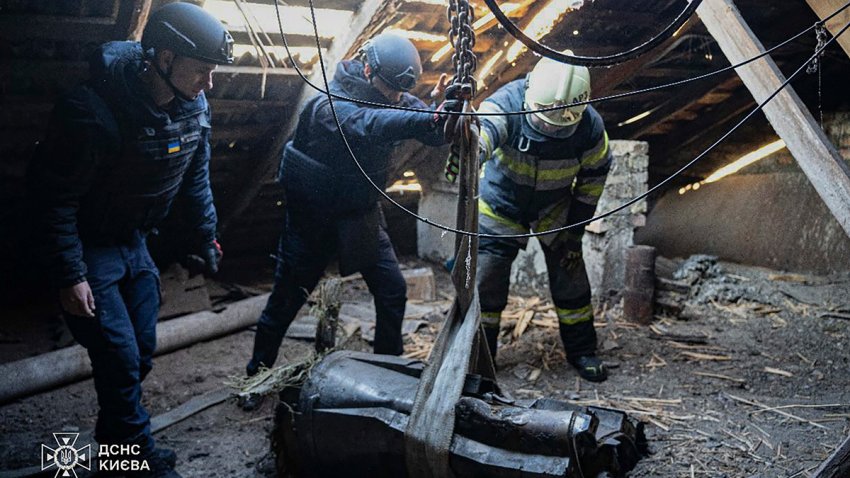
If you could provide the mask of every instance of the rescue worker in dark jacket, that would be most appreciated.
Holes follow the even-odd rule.
[[[320,279],[330,260],[338,253],[341,276],[361,272],[374,299],[376,311],[375,353],[399,355],[403,352],[401,329],[406,300],[406,286],[384,224],[378,202],[379,194],[361,174],[349,155],[341,138],[326,95],[318,94],[304,104],[293,139],[285,146],[279,178],[286,190],[287,204],[273,291],[258,323],[252,357],[247,366],[248,375],[254,375],[259,368],[273,366],[286,330]],[[424,108],[423,102],[406,92],[414,87],[422,71],[418,51],[407,38],[385,32],[367,41],[361,49],[359,58],[340,62],[329,86],[332,93],[368,101]],[[440,116],[363,105],[335,99],[334,104],[344,132],[359,162],[378,187],[385,188],[393,149],[401,140],[414,139],[430,145],[443,145],[442,130],[436,126]],[[441,93],[445,83],[442,78],[433,95]],[[250,410],[256,404],[249,400],[242,407]]]
[[[592,106],[581,105],[558,110],[522,115],[481,117],[480,149],[483,166],[479,204],[479,225],[481,233],[512,234],[549,230],[588,219],[594,215],[611,162],[607,136],[602,119]],[[581,243],[584,227],[539,237],[545,257],[551,291],[568,360],[584,379],[601,382],[607,378],[605,367],[595,355],[596,343],[590,288],[582,255]],[[528,76],[505,85],[484,101],[477,112],[485,114],[537,109],[583,101],[590,98],[590,78],[586,68],[564,64],[545,58],[540,60]],[[520,248],[526,248],[527,239],[482,238],[479,245],[478,281],[483,323],[491,354],[495,359],[501,314],[507,304],[511,266]]]
[[[151,432],[149,415],[141,403],[141,383],[151,370],[160,295],[158,272],[148,252],[145,237],[166,217],[175,198],[184,201],[195,236],[187,239],[193,253],[203,258],[208,272],[216,272],[220,251],[215,240],[217,218],[209,182],[210,136],[210,110],[203,91],[212,88],[212,73],[218,64],[232,63],[232,38],[219,21],[199,7],[185,3],[171,3],[152,13],[140,42],[112,42],[102,45],[93,55],[90,80],[61,99],[55,107],[46,139],[40,146],[30,168],[29,183],[41,245],[53,285],[57,287],[69,330],[90,355],[99,408],[95,437],[100,444],[131,445],[140,455],[122,458],[144,460],[142,475],[176,477],[174,451],[156,448]]]

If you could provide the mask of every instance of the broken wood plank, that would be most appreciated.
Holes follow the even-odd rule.
[[[789,84],[775,98],[764,106],[763,111],[776,132],[785,142],[788,148],[830,211],[847,234],[850,235],[850,169],[819,126],[793,88]],[[763,53],[765,48],[749,27],[731,0],[704,0],[698,8],[697,13],[729,61],[735,64]],[[746,86],[759,103],[765,100],[784,83],[785,78],[769,55],[736,70]]]
[[[194,397],[175,408],[167,412],[152,418],[150,425],[152,433],[157,433],[204,410],[220,403],[232,396],[231,390],[227,388],[219,388]]]

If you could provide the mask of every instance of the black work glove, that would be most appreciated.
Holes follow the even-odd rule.
[[[222,248],[216,239],[204,246],[197,254],[191,254],[186,257],[186,266],[191,276],[201,273],[209,276],[218,272],[220,262],[223,256]]]
[[[434,129],[444,127],[447,122],[452,118],[457,118],[457,116],[446,113],[449,112],[460,112],[463,106],[463,101],[455,99],[446,99],[439,104],[434,112],[432,120]]]
[[[578,235],[568,231],[561,250],[561,255],[560,266],[568,270],[576,269],[583,262],[582,243],[582,235]]]

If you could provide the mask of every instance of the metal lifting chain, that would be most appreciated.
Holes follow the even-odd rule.
[[[455,407],[462,393],[468,371],[494,379],[495,374],[480,324],[480,308],[475,278],[477,269],[478,237],[458,234],[455,239],[455,264],[452,274],[456,297],[432,349],[427,366],[421,374],[417,393],[405,431],[405,447],[407,470],[409,478],[450,478],[454,476],[449,463],[450,448],[454,434]],[[450,115],[444,127],[444,133],[460,160],[457,218],[457,228],[464,230],[478,232],[478,134],[477,117]],[[477,67],[473,49],[475,37],[472,25],[474,14],[468,0],[451,0],[447,13],[451,28],[449,34],[456,53],[452,57],[456,74],[446,91],[446,99],[451,100],[457,111],[471,112],[471,101],[477,86],[472,75]]]
[[[449,35],[450,43],[456,48],[452,56],[452,62],[455,72],[451,85],[445,96],[450,99],[471,100],[476,90],[476,80],[472,76],[477,68],[477,60],[473,51],[476,40],[475,33],[472,25],[474,21],[474,12],[468,0],[450,0],[447,10],[447,16],[450,24]]]

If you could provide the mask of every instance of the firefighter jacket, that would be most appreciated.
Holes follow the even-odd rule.
[[[300,113],[297,128],[292,139],[284,148],[279,177],[285,188],[288,201],[301,207],[320,210],[324,215],[338,216],[364,213],[374,208],[380,195],[364,177],[351,157],[342,139],[326,95],[318,94],[306,102]],[[351,149],[365,171],[378,188],[385,189],[392,151],[402,140],[415,139],[430,145],[444,145],[442,131],[435,125],[433,114],[396,110],[371,106],[335,99],[334,108]],[[356,59],[339,62],[333,79],[329,84],[331,93],[385,105],[388,101],[364,76],[362,63]],[[425,104],[410,94],[404,93],[399,106],[427,108]]]
[[[608,139],[602,119],[592,106],[588,106],[574,134],[568,138],[558,139],[542,136],[531,129],[524,115],[498,116],[482,116],[480,145],[483,164],[479,204],[481,229],[492,233],[511,234],[548,230],[581,221],[592,217],[601,194],[611,162]],[[525,79],[509,82],[481,103],[478,113],[497,113],[523,110]],[[576,242],[580,237],[584,227],[539,237],[542,243],[555,247],[566,241]]]
[[[96,51],[90,64],[90,80],[61,99],[54,109],[45,141],[39,145],[29,171],[28,180],[43,257],[47,260],[54,285],[66,287],[85,280],[86,267],[83,261],[83,246],[124,244],[152,230],[165,218],[173,201],[180,195],[185,199],[189,229],[198,232],[189,242],[200,246],[214,241],[217,218],[209,183],[210,136],[210,110],[203,93],[190,102],[175,98],[166,111],[157,107],[146,91],[139,76],[145,66],[141,46],[135,42],[109,42]]]

